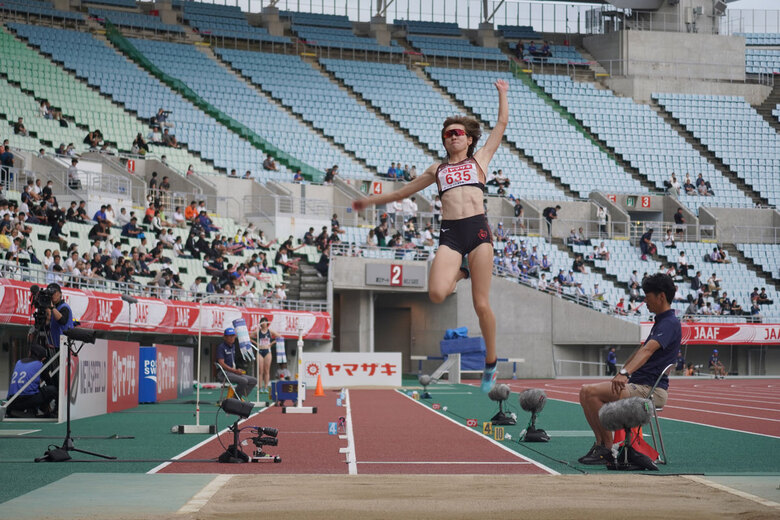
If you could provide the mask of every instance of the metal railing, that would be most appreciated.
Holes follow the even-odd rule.
[[[780,33],[780,9],[733,9],[729,8],[721,19],[720,28],[720,34],[727,34],[731,35],[749,33],[763,33],[776,34]]]
[[[194,292],[183,289],[153,285],[154,279],[150,278],[150,284],[134,282],[117,282],[98,277],[88,277],[66,273],[58,274],[41,267],[30,265],[25,266],[18,262],[3,260],[0,263],[0,277],[43,285],[54,282],[70,288],[92,290],[168,300],[190,301],[197,302],[207,294],[214,293]],[[212,297],[213,303],[243,307],[248,307],[319,312],[327,311],[327,301],[280,300],[276,298],[266,298],[253,294],[244,295],[221,295]]]
[[[358,245],[338,243],[331,244],[331,257],[340,256],[395,260],[418,261],[428,261],[433,259],[433,248],[429,246],[417,246],[400,248],[384,247],[371,247],[363,245]]]
[[[646,77],[656,79],[674,79],[703,80],[742,84],[747,83],[774,86],[774,74],[768,73],[763,73],[747,75],[744,64],[730,66],[719,63],[669,62],[657,60],[641,60],[630,58],[625,59],[605,60],[598,61],[610,76],[621,77]]]
[[[738,237],[738,243],[759,243],[780,244],[780,227],[739,226],[734,226],[731,228],[731,236]]]
[[[577,377],[598,376],[606,376],[606,362],[598,362],[575,360],[555,359],[555,371],[556,377],[561,376]],[[621,364],[615,364],[618,371],[623,365]]]

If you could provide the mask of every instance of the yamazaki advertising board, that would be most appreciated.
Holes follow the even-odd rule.
[[[691,322],[682,322],[682,344],[691,345],[780,345],[780,324],[717,323]],[[643,341],[648,336],[653,324],[649,322],[642,322],[641,327]]]
[[[253,308],[240,308],[231,306],[204,304],[199,318],[199,303],[137,297],[138,303],[131,305],[121,299],[120,295],[94,291],[63,288],[63,296],[73,310],[74,319],[80,321],[83,327],[98,330],[149,332],[192,335],[197,333],[200,325],[203,335],[221,335],[225,328],[232,326],[233,319],[244,318],[250,331],[258,330],[260,319],[264,316],[268,318],[274,331],[286,337],[297,338],[300,327],[306,339],[330,340],[330,315],[326,312],[293,311]],[[31,324],[30,283],[0,278],[0,323],[27,325]]]

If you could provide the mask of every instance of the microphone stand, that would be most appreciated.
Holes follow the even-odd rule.
[[[34,459],[35,462],[63,462],[71,460],[70,452],[78,452],[109,460],[115,460],[116,456],[110,456],[76,448],[74,445],[71,433],[71,402],[70,398],[71,386],[71,377],[72,369],[71,365],[73,350],[75,344],[74,340],[68,337],[66,343],[68,351],[68,361],[66,369],[67,375],[67,384],[65,398],[67,403],[66,410],[66,435],[61,447],[46,451],[43,457]],[[84,341],[75,353],[77,356],[84,345]]]

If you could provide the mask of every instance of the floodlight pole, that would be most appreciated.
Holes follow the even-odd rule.
[[[297,390],[298,398],[295,406],[291,407],[284,407],[282,412],[286,414],[312,414],[317,413],[317,407],[306,407],[302,406],[302,393],[301,395],[303,368],[302,362],[303,346],[303,328],[300,324],[298,327],[297,358],[298,367],[296,376],[298,382],[298,386]]]
[[[192,433],[201,434],[212,434],[216,433],[216,425],[200,425],[200,392],[201,384],[200,380],[202,332],[202,312],[203,304],[215,297],[221,296],[217,294],[211,294],[199,300],[198,325],[198,336],[196,360],[196,383],[196,425],[184,425],[174,426],[173,433],[188,434]]]

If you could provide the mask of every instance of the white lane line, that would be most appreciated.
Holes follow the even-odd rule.
[[[349,474],[354,475],[358,474],[357,467],[357,459],[355,449],[355,442],[352,423],[351,408],[350,389],[345,389],[346,409],[346,414],[347,446],[350,451],[347,455]]]
[[[433,461],[361,461],[357,464],[409,465],[532,465],[534,462],[526,461],[518,461],[514,462],[508,461],[487,461],[483,462],[469,461],[443,461],[439,462]]]
[[[735,417],[745,418],[755,420],[775,422],[780,422],[780,419],[774,419],[770,418],[758,417],[747,415],[737,414],[725,412],[714,411],[712,410],[684,407],[676,405],[668,405],[664,408],[671,409],[692,411],[710,414],[723,415]]]
[[[217,476],[196,494],[185,504],[177,511],[177,514],[194,513],[198,512],[234,475],[222,474]]]
[[[215,439],[220,435],[228,431],[228,427],[209,437],[201,442],[190,448],[173,457],[172,460],[178,460],[183,457],[194,451],[200,447]],[[148,474],[153,474],[160,471],[172,463],[173,462],[165,462],[153,468],[146,473]],[[246,419],[239,422],[240,425],[251,419],[257,415],[271,408],[267,407],[251,415]]]
[[[488,441],[516,457],[524,460],[553,475],[559,475],[560,473],[534,460],[524,456],[512,450],[491,438],[474,429],[467,426],[449,417],[443,413],[439,413],[433,410],[421,402],[416,400],[402,392],[397,392],[414,403],[423,407],[427,410],[478,436],[480,438]]]
[[[682,477],[695,482],[732,494],[748,500],[750,500],[770,508],[780,508],[780,503],[779,503],[742,491],[711,481],[703,477],[692,475],[682,475]]]

